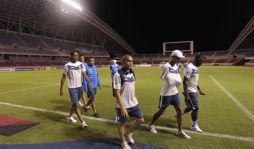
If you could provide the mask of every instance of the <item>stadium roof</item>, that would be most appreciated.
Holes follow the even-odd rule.
[[[95,46],[100,46],[105,48],[109,53],[116,54],[130,53],[131,54],[137,54],[135,50],[121,37],[111,28],[105,23],[89,11],[82,7],[82,12],[76,9],[64,2],[64,0],[2,0],[0,4],[0,29],[7,31],[16,31],[20,33],[29,33],[32,35],[39,35],[45,37],[51,37],[55,39],[59,39],[68,40],[85,44],[89,44]]]
[[[254,17],[252,17],[252,18],[245,27],[236,39],[229,49],[229,51],[232,51],[242,49],[253,49],[254,47],[254,41],[253,43],[254,39]]]

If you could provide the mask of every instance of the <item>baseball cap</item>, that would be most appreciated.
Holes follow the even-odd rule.
[[[174,50],[171,55],[172,56],[176,56],[180,58],[185,58],[182,53],[182,52],[178,50]]]
[[[116,60],[111,60],[114,62],[116,62]]]

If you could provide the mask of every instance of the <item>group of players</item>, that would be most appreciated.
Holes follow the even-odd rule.
[[[203,132],[198,125],[198,113],[199,107],[197,91],[198,90],[200,95],[205,95],[198,85],[199,75],[198,67],[202,65],[204,58],[198,54],[195,58],[193,62],[188,64],[184,70],[183,77],[183,86],[182,90],[185,98],[186,108],[184,109],[181,108],[181,100],[178,92],[178,88],[181,83],[180,68],[176,65],[183,57],[182,52],[178,50],[173,50],[170,61],[163,66],[160,77],[163,81],[163,85],[160,94],[158,110],[153,116],[152,120],[147,125],[148,130],[153,133],[157,133],[154,124],[157,119],[164,113],[166,108],[172,104],[176,111],[174,115],[178,123],[178,131],[175,135],[187,139],[192,138],[183,132],[182,127],[182,115],[183,115],[191,111],[191,119],[192,124],[190,128],[191,130],[202,133]],[[117,107],[116,121],[119,122],[118,131],[121,141],[122,148],[128,149],[130,148],[128,144],[125,140],[125,136],[127,138],[129,143],[133,144],[134,140],[132,137],[132,132],[144,122],[143,112],[138,102],[136,94],[135,83],[136,78],[133,68],[132,70],[133,59],[130,55],[126,55],[121,59],[122,67],[120,70],[118,63],[117,65],[115,59],[110,67],[112,79],[113,94],[117,101],[116,109]],[[95,98],[98,86],[101,90],[101,85],[99,80],[97,68],[94,64],[94,58],[88,58],[87,65],[86,67],[83,62],[78,62],[79,54],[77,51],[71,52],[71,62],[67,63],[64,67],[63,75],[61,83],[60,94],[62,97],[63,93],[63,87],[65,80],[67,74],[68,78],[69,91],[72,103],[71,111],[69,117],[67,117],[67,121],[72,122],[78,122],[71,117],[75,111],[84,129],[87,125],[81,116],[79,108],[79,98],[83,96],[84,104],[83,108],[87,113],[90,103],[94,112],[94,116],[98,118],[100,117],[95,108]],[[135,119],[128,130],[125,132],[125,125],[128,121],[128,117],[135,117]],[[87,92],[89,100],[86,104],[84,96],[84,92]]]

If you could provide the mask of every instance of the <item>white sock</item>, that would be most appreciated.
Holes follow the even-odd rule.
[[[191,120],[193,128],[196,124],[197,126],[198,121],[199,120],[195,121]]]

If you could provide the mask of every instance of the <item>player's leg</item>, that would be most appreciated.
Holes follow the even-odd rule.
[[[121,113],[121,108],[117,108],[116,118],[116,122],[119,122],[118,131],[121,141],[121,144],[122,148],[127,148],[131,149],[130,148],[126,141],[125,140],[124,136],[125,130],[125,124],[126,124],[128,119],[127,118],[127,117],[122,116]]]
[[[155,131],[154,123],[165,111],[165,110],[169,104],[170,102],[170,97],[168,96],[160,96],[159,103],[159,107],[158,105],[159,110],[154,114],[151,122],[149,123],[148,123],[147,127],[149,131],[153,133],[157,133],[156,129]]]
[[[190,101],[188,100],[189,101],[185,100],[186,108],[182,109],[182,115],[183,115],[191,111],[192,109],[192,105]],[[174,117],[177,118],[177,114],[178,113],[174,114]],[[185,93],[183,92],[184,97],[185,95]]]
[[[169,103],[172,105],[173,105],[177,114],[178,129],[178,133],[177,131],[176,135],[185,139],[190,139],[191,137],[184,133],[184,131],[182,129],[182,115],[181,100],[179,95],[178,93],[173,96],[172,97],[173,100]]]
[[[193,109],[192,107],[192,111],[191,115],[192,119],[191,123],[192,121],[192,126],[190,128],[191,130],[202,133],[203,131],[199,128],[198,123],[198,119],[197,121],[198,117],[199,105],[198,101],[198,97],[197,92],[191,92],[190,94],[189,92],[190,100],[190,101],[192,104]]]
[[[124,135],[125,135],[125,136],[129,141],[129,142],[133,144],[134,142],[133,138],[132,137],[132,132],[144,122],[143,114],[141,108],[139,104],[138,103],[135,107],[131,108],[128,109],[128,114],[130,117],[134,117],[136,118],[134,122],[132,123],[130,128],[126,131]]]
[[[176,111],[177,115],[178,128],[178,132],[181,132],[182,130],[182,110],[180,105],[173,105]]]

